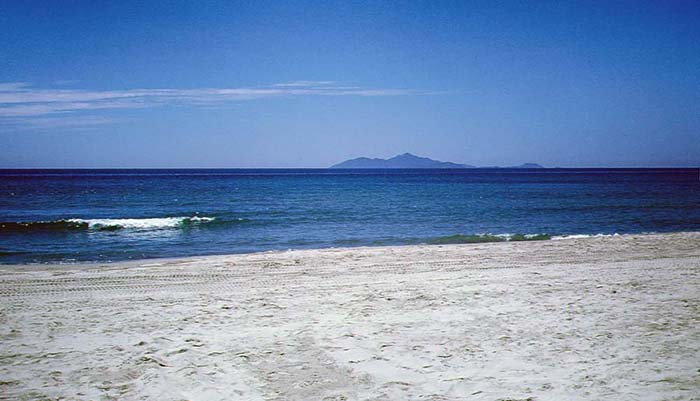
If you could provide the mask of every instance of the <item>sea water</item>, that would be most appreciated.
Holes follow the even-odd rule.
[[[284,169],[237,169],[193,170],[0,170],[0,263],[31,263],[97,261],[331,247],[530,240],[547,240],[576,235],[610,235],[632,233],[692,231],[700,230],[700,181],[697,169],[531,169],[392,170]]]

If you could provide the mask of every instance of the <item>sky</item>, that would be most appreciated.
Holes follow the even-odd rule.
[[[675,167],[700,165],[700,3],[693,1],[600,1],[594,2],[456,1],[363,2],[249,1],[160,2],[156,1],[5,1],[0,4],[0,168],[114,168],[323,167],[358,156],[387,158],[405,152],[447,161],[485,166],[534,162],[550,167]]]

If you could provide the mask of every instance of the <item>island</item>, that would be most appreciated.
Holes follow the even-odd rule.
[[[361,157],[344,161],[329,167],[336,169],[461,169],[480,168],[472,165],[440,161],[414,155],[410,153],[406,153],[387,159]],[[517,166],[505,167],[506,168],[533,169],[545,168],[543,166],[533,163],[526,163]],[[494,166],[484,168],[503,168]]]

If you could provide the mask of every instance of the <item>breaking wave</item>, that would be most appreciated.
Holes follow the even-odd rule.
[[[427,242],[429,244],[454,244],[477,243],[495,242],[516,241],[527,241],[548,240],[552,239],[552,236],[548,234],[483,234],[465,235],[457,234],[455,235],[430,238]]]
[[[621,235],[617,233],[611,234],[604,234],[601,233],[597,234],[577,234],[567,235],[555,236],[550,239],[556,240],[571,239],[592,238],[596,238],[615,237]]]
[[[194,216],[190,217],[139,218],[119,219],[66,219],[50,221],[28,222],[0,222],[0,232],[22,232],[45,231],[78,231],[87,230],[112,231],[125,229],[134,230],[155,230],[164,229],[183,228],[210,223],[216,220],[215,218],[202,216]]]
[[[456,244],[479,243],[495,242],[518,241],[560,240],[570,239],[593,238],[598,238],[615,237],[621,235],[617,233],[609,234],[598,233],[600,234],[581,234],[559,235],[554,235],[543,233],[541,234],[481,234],[465,235],[459,234],[447,236],[434,237],[427,240],[427,244]]]

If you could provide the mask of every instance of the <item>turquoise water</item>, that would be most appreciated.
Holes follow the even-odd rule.
[[[107,261],[141,258],[250,252],[270,250],[394,244],[475,242],[511,240],[545,240],[556,236],[652,232],[697,231],[700,227],[700,183],[697,169],[564,169],[530,170],[492,169],[448,170],[336,170],[330,169],[236,170],[0,170],[0,263]]]

